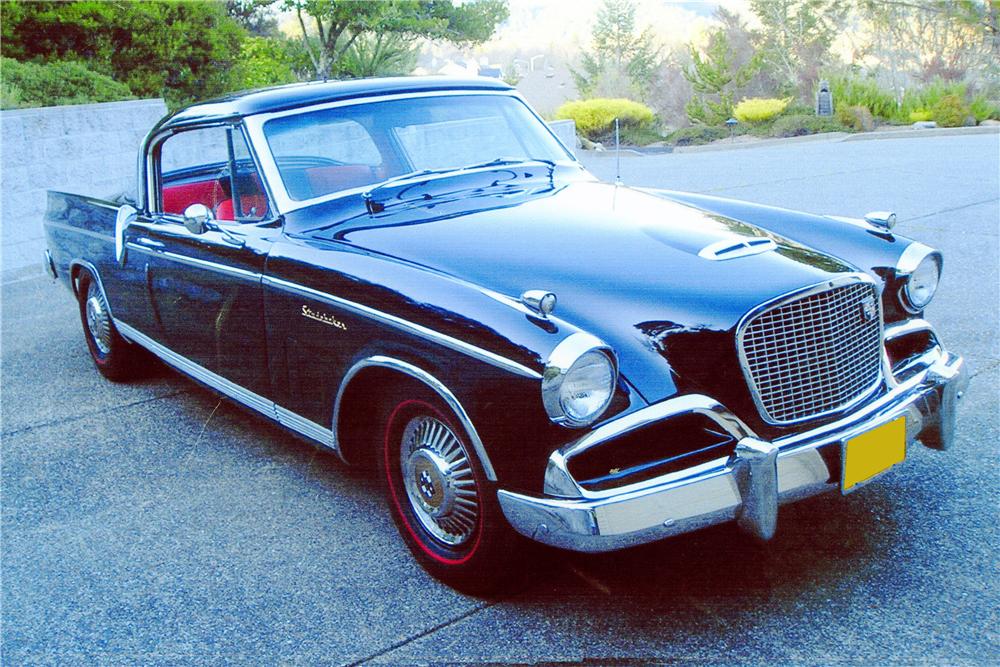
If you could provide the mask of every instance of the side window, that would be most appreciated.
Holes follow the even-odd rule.
[[[219,221],[256,222],[268,217],[269,207],[260,177],[252,160],[243,135],[238,128],[224,127],[212,127],[181,132],[166,139],[160,147],[160,203],[162,212],[179,215],[191,204],[203,204],[212,210]]]

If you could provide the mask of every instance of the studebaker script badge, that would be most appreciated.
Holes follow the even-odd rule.
[[[314,311],[307,306],[303,304],[301,314],[305,317],[332,326],[345,331],[347,330],[347,326],[338,320],[332,315],[321,312]]]

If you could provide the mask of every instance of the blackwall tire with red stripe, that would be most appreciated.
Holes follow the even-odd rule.
[[[99,281],[94,278],[89,271],[84,270],[78,280],[78,304],[83,331],[90,355],[98,371],[106,378],[115,381],[127,381],[141,376],[146,369],[149,359],[139,347],[128,342],[120,335],[112,319],[106,296]]]
[[[384,401],[380,423],[382,428],[377,459],[388,507],[404,541],[421,565],[436,578],[459,590],[474,594],[491,594],[513,578],[510,565],[522,545],[502,514],[496,495],[496,485],[488,481],[466,433],[449,408],[433,392],[407,383]]]

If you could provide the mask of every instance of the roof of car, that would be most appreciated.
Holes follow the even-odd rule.
[[[236,93],[188,106],[161,121],[158,128],[163,129],[207,122],[225,121],[254,114],[271,112],[352,98],[403,93],[455,90],[511,90],[510,86],[496,79],[486,78],[459,78],[432,76],[415,76],[411,77],[376,78],[335,81],[317,81]]]

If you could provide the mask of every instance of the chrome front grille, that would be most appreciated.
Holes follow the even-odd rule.
[[[871,282],[856,281],[846,285],[831,287],[792,298],[753,316],[743,323],[738,335],[740,353],[748,383],[763,417],[771,423],[791,423],[833,412],[846,407],[872,391],[881,379],[881,316],[877,291]]]

